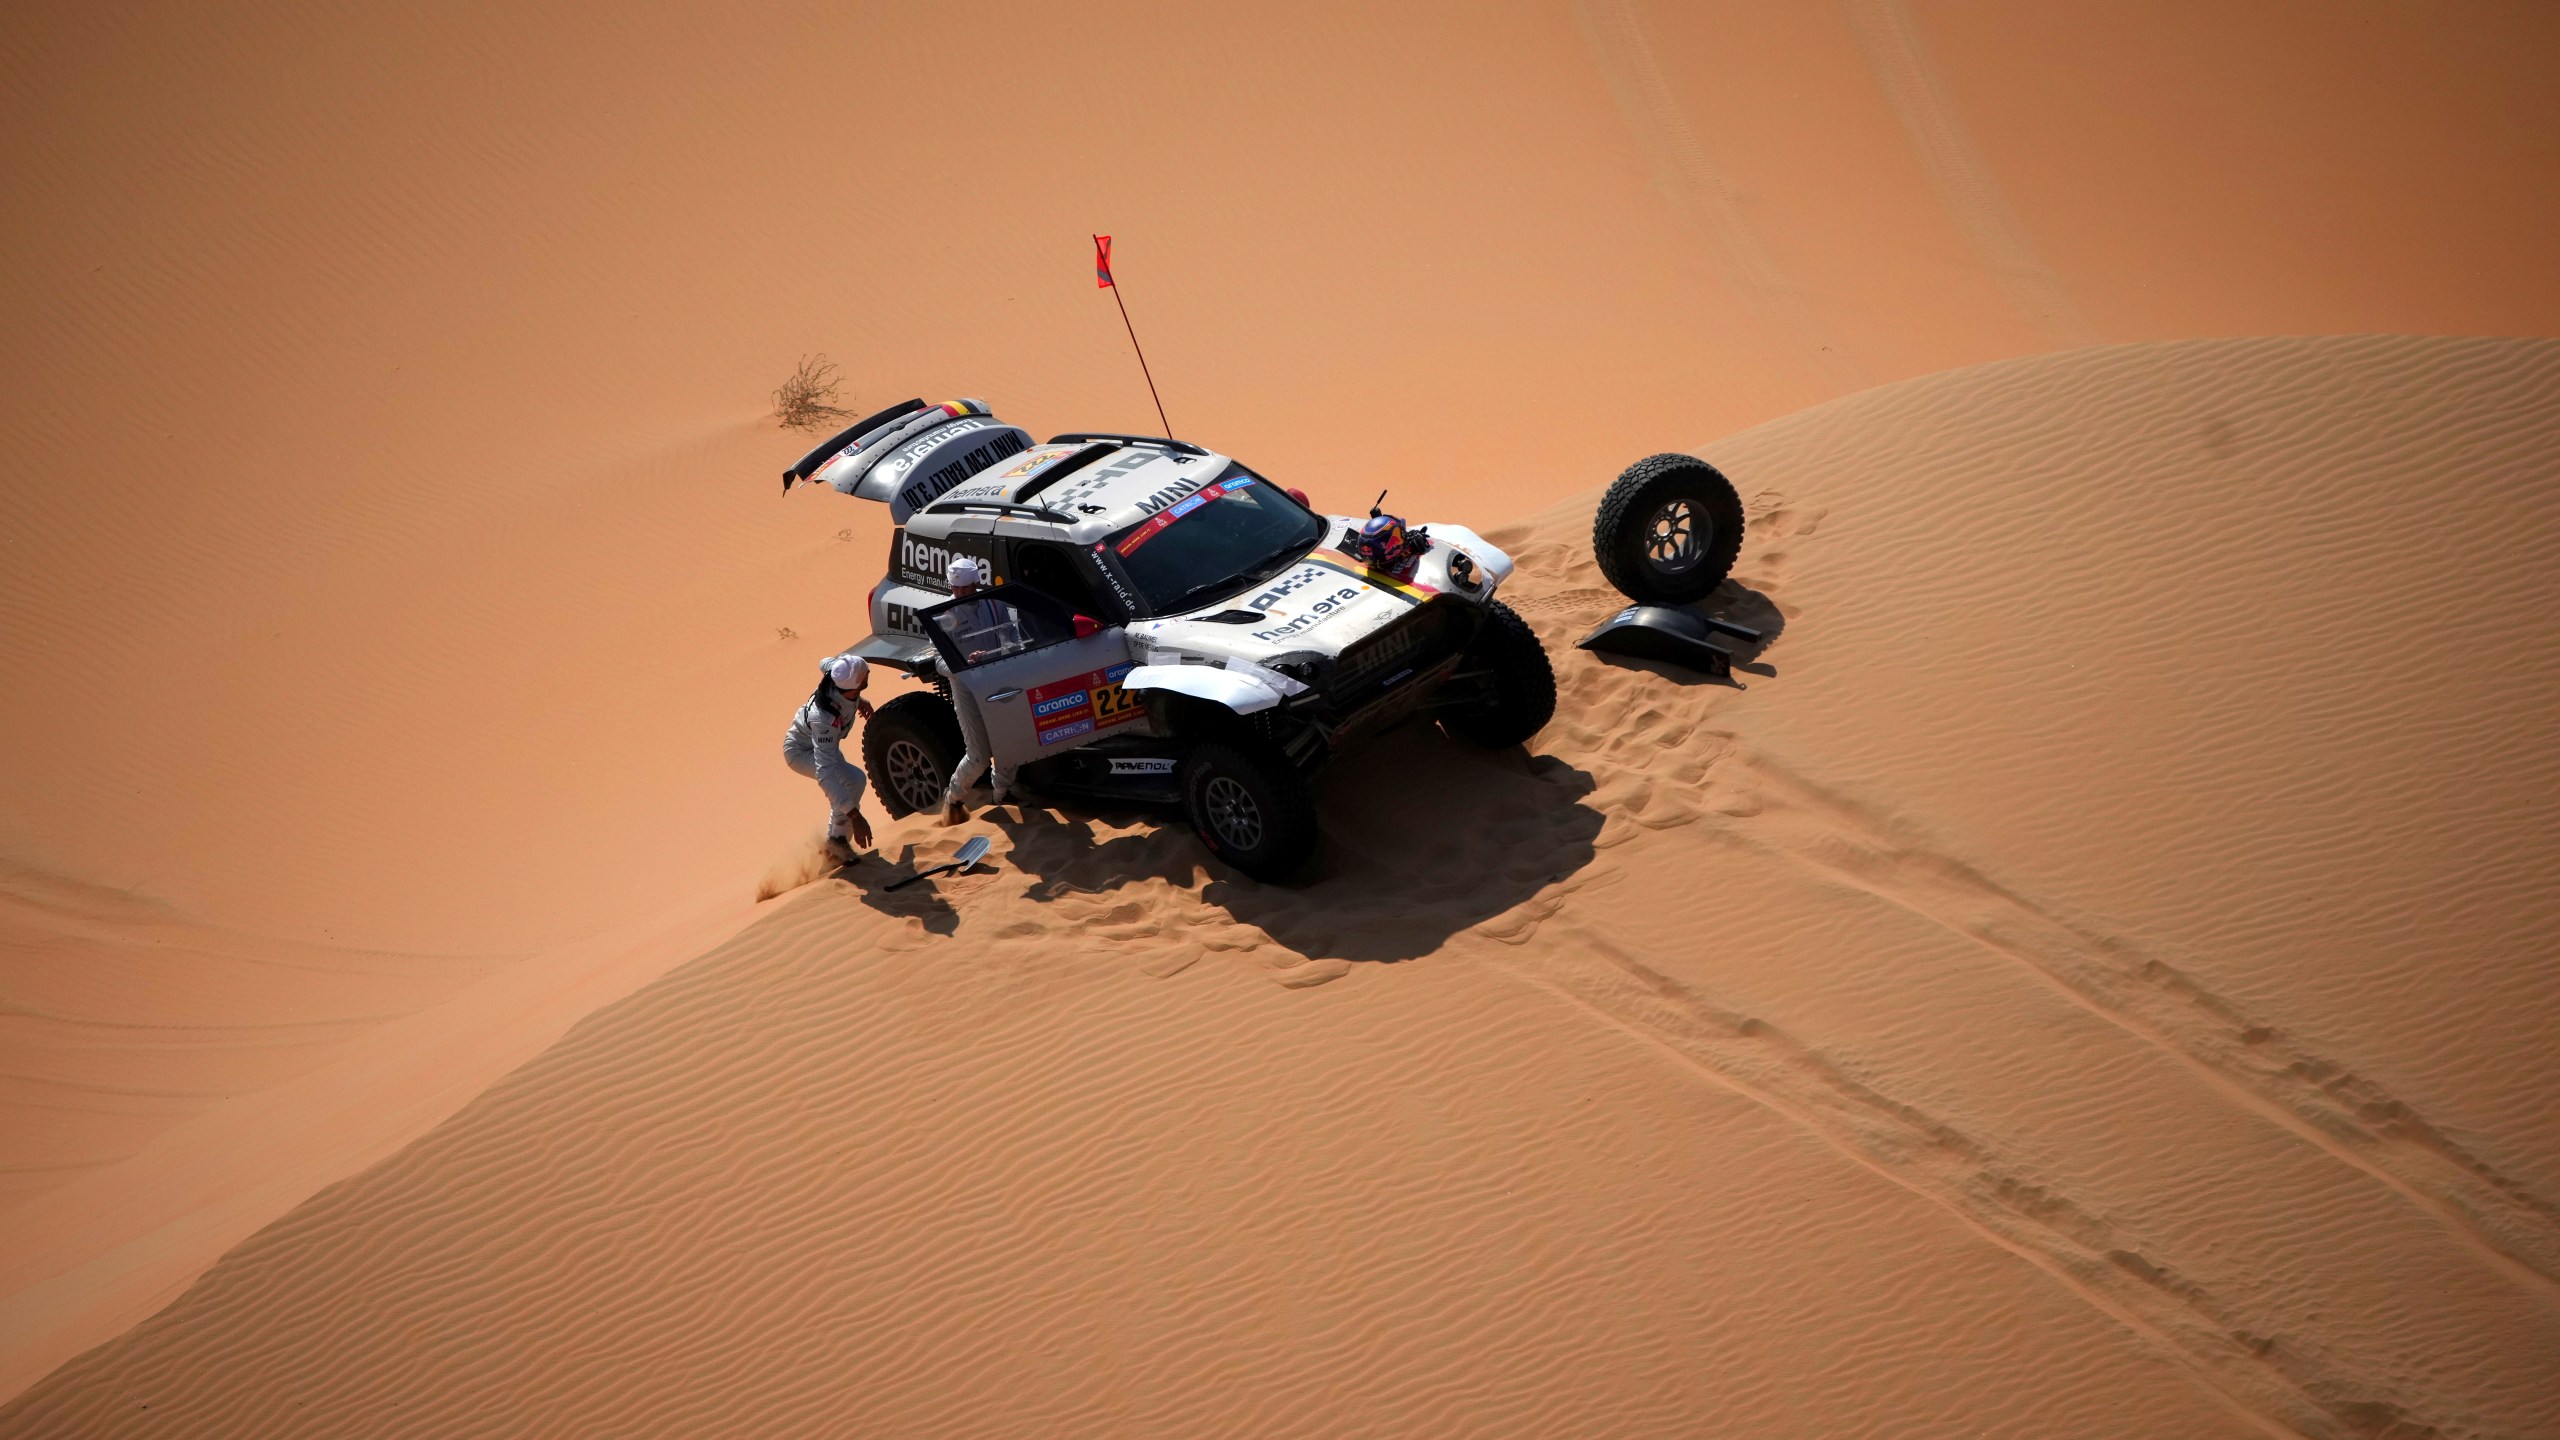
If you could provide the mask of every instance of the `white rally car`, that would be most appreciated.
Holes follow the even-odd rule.
[[[1509,557],[1469,529],[1443,524],[1412,528],[1402,549],[1383,560],[1356,517],[1320,514],[1235,460],[1169,438],[1069,433],[1039,444],[974,400],[894,406],[838,434],[785,472],[785,488],[806,479],[889,505],[895,526],[888,572],[869,597],[873,633],[856,651],[935,685],[883,704],[867,726],[864,758],[891,815],[934,809],[963,746],[949,691],[959,689],[986,720],[997,763],[1019,766],[1019,782],[1038,795],[1179,804],[1212,853],[1254,878],[1280,879],[1309,858],[1317,835],[1310,779],[1342,747],[1420,713],[1463,740],[1492,748],[1520,744],[1548,723],[1555,704],[1553,669],[1535,633],[1494,595],[1513,570]],[[944,579],[957,555],[975,556],[993,583],[976,601],[953,601]]]

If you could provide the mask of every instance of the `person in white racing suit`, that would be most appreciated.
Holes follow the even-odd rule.
[[[821,663],[821,678],[815,692],[797,712],[784,740],[783,752],[786,763],[793,771],[817,781],[831,808],[825,848],[830,858],[841,864],[851,864],[857,849],[872,845],[872,830],[858,808],[867,786],[867,775],[843,753],[856,718],[868,718],[874,707],[861,695],[868,683],[868,664],[862,657],[845,652]]]
[[[954,606],[937,621],[969,662],[1022,647],[1020,625],[1009,606],[979,594],[984,577],[975,558],[963,556],[952,559],[945,574],[955,600],[976,602]],[[984,719],[976,705],[955,684],[949,687],[966,747],[950,778],[943,798],[943,825],[957,825],[967,818],[962,795],[990,771],[992,751]],[[1014,777],[1013,766],[994,766],[991,786],[994,803],[1005,803]],[[947,679],[952,674],[949,662],[936,658]]]

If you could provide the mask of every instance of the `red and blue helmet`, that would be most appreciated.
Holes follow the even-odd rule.
[[[1411,539],[1402,520],[1394,515],[1375,514],[1362,525],[1358,541],[1359,556],[1373,568],[1389,568],[1402,564],[1414,554]]]

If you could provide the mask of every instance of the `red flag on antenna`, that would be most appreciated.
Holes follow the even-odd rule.
[[[1163,412],[1160,397],[1156,396],[1151,374],[1147,369],[1142,347],[1138,343],[1133,326],[1128,319],[1124,300],[1119,295],[1110,267],[1110,251],[1112,236],[1095,234],[1097,287],[1114,289],[1115,306],[1119,309],[1150,391],[1151,399],[1155,400],[1160,422],[1165,425],[1167,437],[1171,436],[1171,427]]]

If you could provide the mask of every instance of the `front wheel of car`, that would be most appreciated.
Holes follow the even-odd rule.
[[[1556,706],[1556,684],[1551,663],[1536,633],[1516,612],[1498,600],[1486,602],[1487,616],[1461,663],[1461,678],[1451,683],[1469,687],[1438,715],[1443,728],[1461,739],[1486,748],[1505,748],[1526,742],[1551,720]]]
[[[1279,752],[1257,744],[1210,742],[1198,745],[1184,758],[1178,775],[1185,809],[1195,833],[1213,855],[1251,878],[1269,882],[1287,879],[1312,856],[1318,832],[1313,792],[1305,777]]]
[[[866,768],[884,809],[893,818],[938,810],[947,784],[966,747],[952,704],[936,692],[910,692],[883,703],[865,723],[863,750]]]

